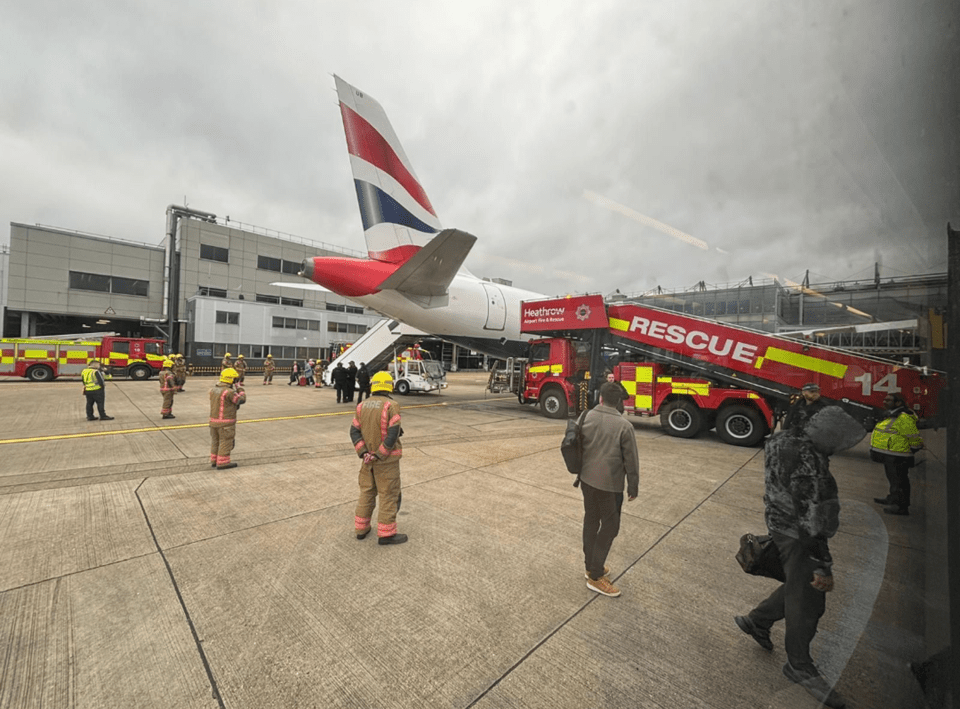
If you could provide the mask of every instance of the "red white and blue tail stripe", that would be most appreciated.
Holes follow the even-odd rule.
[[[369,257],[381,262],[398,263],[406,261],[443,228],[407,157],[383,109],[377,101],[335,76],[336,85]]]

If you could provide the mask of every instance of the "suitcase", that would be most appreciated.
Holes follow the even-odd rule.
[[[306,386],[307,381],[305,376],[300,376],[299,379],[298,385],[301,386]]]

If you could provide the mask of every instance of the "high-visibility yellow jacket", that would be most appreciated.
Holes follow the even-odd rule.
[[[888,417],[877,424],[871,435],[871,448],[879,452],[897,456],[909,456],[913,454],[913,450],[923,447],[923,441],[918,432],[915,416],[911,412],[903,411],[896,415]]]
[[[95,391],[102,388],[102,379],[96,375],[99,374],[98,370],[88,367],[81,371],[82,379],[85,391]]]

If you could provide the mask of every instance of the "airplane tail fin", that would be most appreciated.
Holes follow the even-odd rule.
[[[378,102],[338,77],[334,76],[369,257],[374,260],[392,263],[404,263],[425,246],[442,230],[442,226],[405,153],[384,111]]]

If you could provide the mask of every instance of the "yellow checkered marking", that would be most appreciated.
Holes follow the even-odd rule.
[[[837,378],[844,378],[848,366],[805,355],[791,352],[773,347],[768,347],[764,356],[757,359],[756,368],[760,369],[765,359],[813,372]]]
[[[25,358],[42,359],[48,359],[48,350],[23,350],[20,355]]]
[[[700,384],[688,383],[674,383],[672,386],[672,393],[677,394],[687,394],[703,396],[708,396],[710,392],[710,385],[707,383]]]
[[[652,396],[639,396],[635,398],[634,407],[636,409],[652,409]]]

